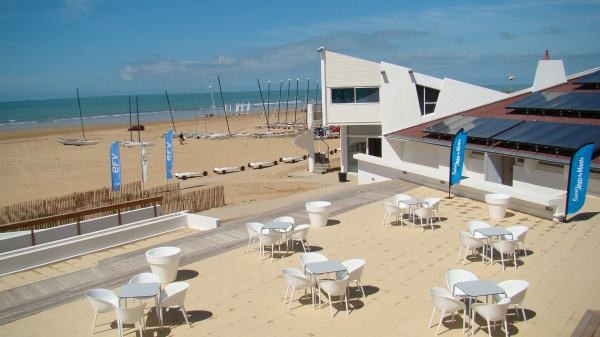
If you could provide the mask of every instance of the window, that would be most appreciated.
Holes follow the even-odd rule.
[[[379,103],[379,87],[364,87],[362,88],[335,88],[331,89],[332,103]]]
[[[416,88],[419,102],[419,106],[421,111],[421,115],[425,115],[433,113],[435,109],[440,91],[435,89],[419,85],[417,85]]]

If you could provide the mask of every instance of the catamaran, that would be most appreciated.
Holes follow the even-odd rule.
[[[77,99],[80,117],[82,134],[82,137],[78,139],[76,138],[60,138],[56,139],[56,141],[64,145],[72,145],[76,146],[89,145],[93,145],[98,144],[98,141],[90,140],[86,139],[84,129],[83,123],[83,119],[78,88],[76,89],[77,93]]]

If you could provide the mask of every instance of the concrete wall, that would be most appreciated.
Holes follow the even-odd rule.
[[[72,237],[77,235],[77,227],[76,222],[47,229],[35,230],[35,235],[36,245]],[[9,233],[0,233],[0,253],[26,247],[32,245],[31,231],[21,231],[17,234]],[[118,216],[115,214],[84,221],[80,222],[81,234],[91,233],[109,228],[118,226]],[[154,211],[153,207],[140,208],[141,209],[124,212],[121,214],[122,224],[132,223],[154,217]],[[157,214],[162,215],[161,205],[157,205]]]
[[[380,87],[380,81],[379,63],[370,61],[333,52],[327,51],[325,55],[327,65],[326,70],[326,88],[353,87],[357,85],[364,86],[371,86]]]

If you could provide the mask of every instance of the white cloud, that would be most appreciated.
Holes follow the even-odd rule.
[[[94,0],[63,0],[63,6],[58,11],[69,13],[81,13],[86,14],[90,13],[94,4]]]

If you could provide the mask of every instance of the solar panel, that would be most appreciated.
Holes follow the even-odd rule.
[[[580,111],[600,113],[600,92],[537,92],[539,93],[534,93],[516,102],[512,103],[505,108],[509,109],[543,110],[557,110]]]
[[[586,143],[591,142],[598,142],[600,131],[600,125],[571,124],[533,121],[527,121],[493,137],[494,140],[520,144],[533,145],[545,147],[573,150]]]
[[[436,134],[451,135],[455,135],[462,127],[467,133],[470,138],[477,138],[488,139],[523,122],[522,120],[508,119],[484,118],[465,116],[455,116],[425,129],[423,131]]]
[[[600,82],[600,70],[582,77],[573,82],[579,84],[599,84]]]

